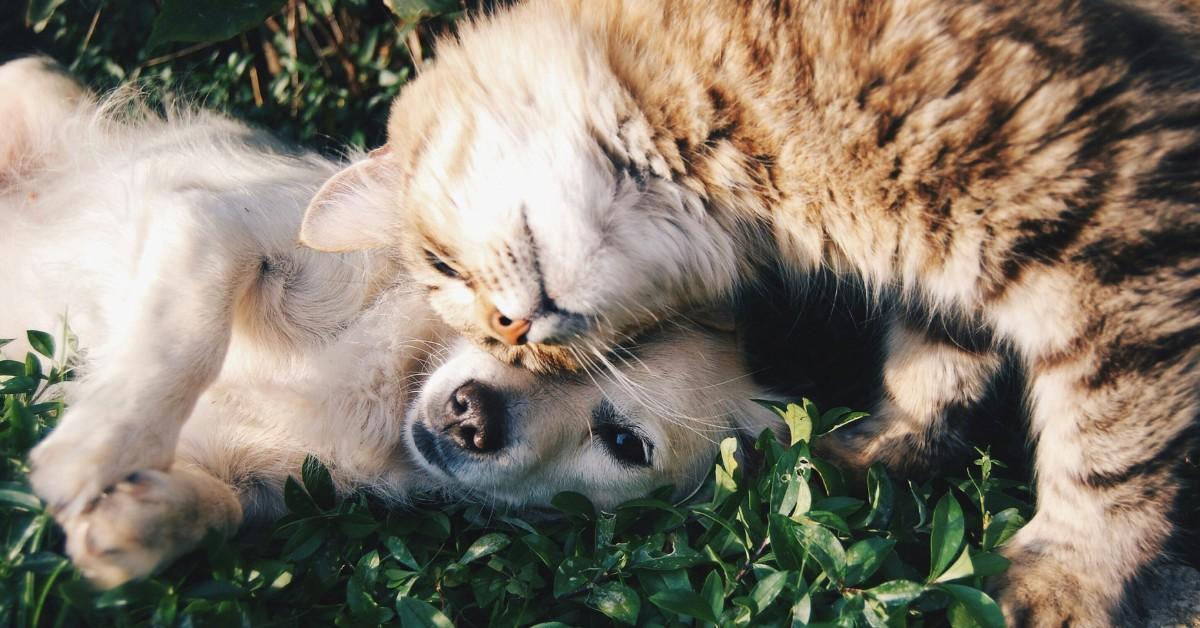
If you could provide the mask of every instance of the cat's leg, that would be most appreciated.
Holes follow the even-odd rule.
[[[1025,303],[1006,317],[1011,336],[1026,357],[1032,405],[1031,429],[1037,441],[1036,462],[1037,513],[1002,550],[1013,563],[998,584],[998,600],[1011,626],[1107,626],[1122,623],[1126,594],[1143,568],[1160,556],[1173,530],[1171,515],[1179,497],[1185,460],[1200,431],[1200,382],[1198,378],[1200,316],[1192,313],[1186,288],[1174,296],[1164,295],[1160,285],[1152,291],[1130,290],[1093,295],[1085,300],[1064,300],[1062,288],[1035,293],[1023,289],[1012,300]]]
[[[232,487],[199,467],[178,465],[166,471],[146,470],[136,472],[114,486],[85,510],[62,521],[67,538],[66,551],[82,574],[92,583],[103,588],[114,587],[129,580],[147,576],[197,546],[210,530],[223,535],[233,535],[242,520],[242,508]]]
[[[961,439],[962,424],[977,402],[986,394],[1002,365],[1001,356],[991,348],[990,338],[981,339],[969,334],[950,334],[941,326],[915,322],[897,314],[888,324],[885,346],[881,398],[870,417],[818,440],[818,454],[829,456],[850,469],[859,470],[877,461],[902,474],[919,475],[933,471],[965,446]]]
[[[31,481],[36,492],[62,520],[84,509],[106,489],[136,470],[168,470],[173,458],[178,434],[201,392],[215,379],[223,364],[232,333],[234,302],[254,278],[258,264],[253,227],[243,224],[233,211],[181,195],[170,198],[181,206],[162,208],[146,219],[134,276],[116,307],[109,337],[89,349],[87,368],[61,423],[31,454]]]

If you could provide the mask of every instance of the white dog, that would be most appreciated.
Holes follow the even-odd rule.
[[[68,533],[68,552],[87,577],[105,587],[147,574],[190,548],[212,527],[230,534],[246,518],[274,516],[282,511],[281,484],[311,452],[328,464],[340,493],[365,488],[395,503],[431,494],[518,507],[545,504],[558,491],[578,490],[603,508],[668,484],[684,497],[704,478],[722,437],[757,433],[776,419],[749,400],[765,395],[749,381],[730,334],[681,322],[659,329],[607,362],[604,371],[543,378],[500,362],[452,336],[428,310],[390,253],[322,254],[294,245],[302,214],[311,195],[340,165],[310,153],[292,151],[260,132],[214,114],[192,112],[161,119],[130,97],[98,102],[48,60],[27,59],[0,66],[0,249],[1,337],[24,338],[25,329],[61,329],[64,314],[82,342],[81,377],[64,391],[71,406],[56,430],[31,455],[33,485]],[[6,349],[21,355],[20,340]]]

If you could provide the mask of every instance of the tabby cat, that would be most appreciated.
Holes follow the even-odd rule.
[[[1004,549],[1012,564],[996,592],[1012,625],[1097,626],[1119,621],[1139,572],[1160,554],[1174,527],[1169,516],[1182,491],[1178,473],[1198,433],[1200,324],[1200,66],[1186,21],[1114,0],[989,1],[985,0],[535,0],[470,24],[401,96],[393,108],[387,148],[330,180],[312,203],[300,237],[309,246],[336,251],[388,246],[405,258],[442,318],[502,357],[536,370],[595,367],[629,335],[669,314],[728,303],[763,260],[778,260],[798,285],[815,269],[833,271],[875,298],[899,303],[888,341],[883,400],[870,427],[829,446],[852,464],[881,460],[900,470],[929,466],[948,418],[981,394],[1005,351],[1017,354],[1027,375],[1037,476],[1038,514]]]

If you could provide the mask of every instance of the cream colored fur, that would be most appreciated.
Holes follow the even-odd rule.
[[[82,342],[79,380],[62,391],[70,407],[59,425],[31,454],[32,484],[67,532],[67,551],[86,577],[106,587],[149,573],[196,545],[209,528],[230,534],[246,519],[280,514],[282,485],[310,452],[329,465],[338,493],[365,489],[396,505],[424,498],[473,499],[498,507],[545,506],[559,490],[581,491],[602,508],[670,484],[681,499],[697,488],[724,436],[754,434],[777,421],[749,399],[764,395],[747,378],[731,335],[679,323],[651,333],[621,356],[622,366],[605,375],[533,376],[454,338],[386,254],[321,254],[294,245],[307,199],[339,164],[281,146],[267,135],[211,113],[175,111],[167,121],[140,109],[138,97],[118,96],[97,103],[44,60],[28,59],[0,66],[0,110],[22,112],[2,122],[24,139],[3,166],[16,175],[1,185],[0,290],[9,300],[0,312],[0,337],[24,338],[24,329],[61,329],[64,315]],[[467,383],[489,393],[491,428],[503,434],[499,447],[485,451],[466,450],[453,442],[452,401]],[[649,456],[645,465],[618,458],[608,439],[617,430]],[[415,430],[434,435],[434,457],[413,444]],[[21,341],[6,348],[17,358],[28,348]]]

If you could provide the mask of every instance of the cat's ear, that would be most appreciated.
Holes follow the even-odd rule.
[[[722,333],[734,333],[736,329],[736,315],[731,307],[716,305],[688,312],[687,318],[696,324],[711,331]]]
[[[394,189],[388,162],[390,149],[386,146],[371,152],[366,158],[351,165],[331,177],[319,190],[309,204],[301,226],[299,240],[300,244],[320,251],[337,252],[362,250],[382,247],[390,243],[396,217],[396,210],[388,200],[400,197],[399,191]]]

